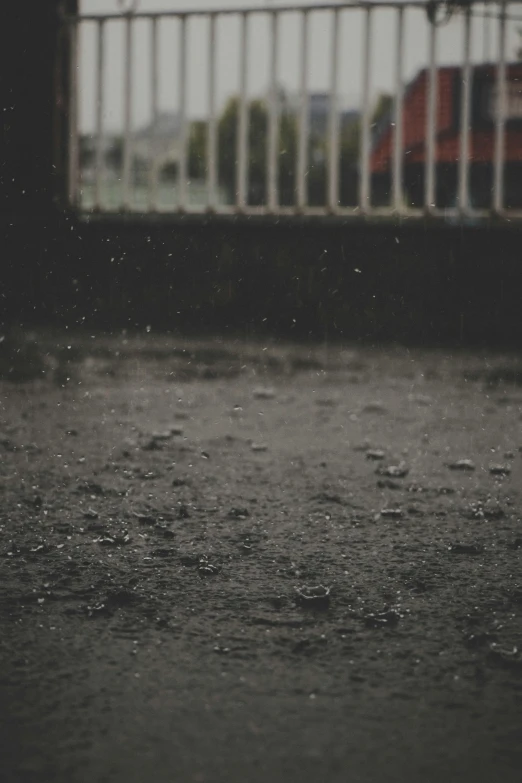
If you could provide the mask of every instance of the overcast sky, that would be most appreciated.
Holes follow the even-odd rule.
[[[340,102],[344,108],[357,108],[361,97],[363,16],[359,10],[342,10],[340,26]],[[119,21],[107,24],[104,83],[106,91],[104,126],[109,133],[121,131],[123,120],[123,26]],[[188,41],[188,113],[191,118],[204,117],[208,110],[208,20],[203,18],[190,22]],[[396,36],[396,12],[390,8],[374,12],[372,43],[372,96],[394,90],[394,51]],[[216,70],[218,107],[222,107],[228,97],[239,90],[239,19],[234,16],[219,20]],[[133,126],[140,127],[150,120],[150,64],[151,60],[150,25],[147,21],[136,21],[133,39]],[[323,10],[311,15],[309,84],[311,92],[328,90],[332,33],[332,16]],[[176,20],[161,22],[159,40],[160,84],[160,110],[175,111],[177,107],[178,29]],[[96,29],[93,23],[84,23],[81,37],[80,78],[80,125],[83,132],[91,132],[94,126],[96,46]],[[267,14],[257,14],[252,18],[249,52],[249,95],[261,96],[268,89],[269,33]],[[300,22],[297,13],[281,15],[279,82],[289,91],[297,91],[299,82]],[[254,7],[305,6],[312,4],[306,0],[174,0],[138,0],[138,11],[149,11]],[[404,52],[404,73],[407,82],[426,64],[428,27],[424,10],[418,9],[407,12]],[[495,57],[498,50],[497,22],[477,17],[473,24],[473,59],[478,62]],[[462,56],[463,24],[460,15],[440,29],[439,60],[441,64],[456,64]],[[118,0],[81,0],[81,12],[103,14],[122,10]],[[508,56],[513,58],[517,43],[517,31],[522,25],[522,21],[510,21],[508,28]],[[513,14],[521,6],[513,5]],[[127,8],[132,0],[124,0]]]

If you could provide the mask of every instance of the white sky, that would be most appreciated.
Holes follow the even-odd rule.
[[[339,89],[341,107],[350,108],[359,106],[361,92],[362,62],[363,14],[355,9],[346,9],[341,12],[340,30]],[[123,122],[123,24],[118,21],[107,23],[104,78],[105,94],[104,127],[109,132],[120,132]],[[207,116],[208,107],[208,20],[204,18],[190,22],[187,45],[188,55],[188,115],[194,118]],[[390,8],[374,12],[372,36],[372,97],[383,91],[393,92],[396,31],[396,12]],[[134,22],[133,52],[133,127],[139,127],[151,120],[150,89],[151,60],[150,23],[144,20]],[[219,19],[216,68],[218,111],[229,96],[238,92],[239,78],[239,19],[235,16]],[[159,104],[162,111],[175,111],[177,106],[178,29],[176,20],[166,20],[160,24],[159,42],[160,86]],[[95,112],[96,25],[84,23],[80,43],[80,127],[83,132],[93,132]],[[311,91],[326,91],[329,86],[332,17],[327,11],[311,14],[309,87]],[[261,96],[267,90],[269,58],[268,15],[256,14],[252,21],[249,51],[249,95]],[[297,13],[281,15],[279,69],[279,81],[287,90],[296,91],[299,83],[300,23]],[[138,11],[189,10],[251,7],[274,8],[279,5],[308,6],[311,0],[151,0],[138,0]],[[404,75],[407,82],[427,63],[428,27],[423,9],[407,11],[404,45]],[[498,26],[495,21],[478,18],[473,22],[472,55],[475,62],[494,59],[498,50]],[[463,24],[460,14],[440,30],[438,55],[440,64],[455,64],[461,60],[463,48]],[[81,12],[102,14],[121,11],[121,5],[115,0],[81,0]],[[518,29],[522,27],[522,9],[513,4],[510,11],[521,20],[508,22],[508,58],[512,60],[518,44]],[[476,6],[479,13],[484,11],[483,6]]]

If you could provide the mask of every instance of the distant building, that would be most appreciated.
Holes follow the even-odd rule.
[[[80,151],[80,165],[82,180],[83,183],[93,183],[96,178],[96,161],[98,140],[95,135],[87,134],[82,134],[79,139]],[[121,151],[121,143],[116,137],[108,136],[103,136],[100,143],[102,163],[103,176],[109,179],[116,175],[116,170],[120,167],[115,160],[114,151],[117,149]]]
[[[491,162],[494,148],[494,127],[498,103],[495,65],[483,64],[472,68],[471,111],[471,158],[476,161]],[[454,66],[438,68],[436,86],[438,96],[435,135],[437,162],[456,162],[459,155],[461,80],[461,68]],[[425,69],[420,71],[405,90],[403,117],[405,154],[409,155],[407,163],[424,162],[426,142],[426,117],[428,74]],[[522,64],[516,63],[507,66],[506,160],[522,161]],[[380,131],[376,138],[372,154],[372,170],[376,172],[390,167],[392,143],[393,119],[389,113],[383,120]]]
[[[163,112],[158,114],[157,118],[134,133],[132,139],[132,148],[134,156],[155,165],[159,168],[168,163],[178,163],[181,156],[181,139],[182,121],[180,115],[176,113]]]
[[[469,158],[471,203],[478,207],[490,207],[493,184],[493,167],[495,143],[495,125],[498,109],[496,65],[487,63],[472,67]],[[437,106],[435,125],[435,158],[437,186],[436,203],[440,206],[455,206],[458,190],[458,163],[460,152],[460,111],[462,96],[462,70],[456,66],[439,67],[436,74]],[[403,109],[403,166],[404,184],[412,203],[417,206],[423,204],[425,167],[427,153],[426,136],[426,120],[428,85],[428,72],[423,68],[415,77],[405,90]],[[509,63],[506,67],[506,113],[504,155],[504,192],[506,205],[522,207],[522,63]],[[375,183],[379,182],[385,191],[389,191],[392,165],[394,127],[392,114],[388,113],[383,119],[375,136],[371,157],[371,169]]]
[[[325,136],[328,128],[328,119],[330,107],[330,96],[326,93],[312,93],[309,97],[309,125],[311,135],[321,136]]]

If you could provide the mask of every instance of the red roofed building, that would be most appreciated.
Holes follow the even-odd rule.
[[[491,63],[473,67],[471,99],[470,168],[470,188],[472,201],[477,206],[490,206],[495,138],[495,121],[497,106],[496,66]],[[447,206],[454,202],[457,184],[457,166],[460,149],[460,113],[462,74],[460,67],[442,67],[437,70],[436,151],[435,157],[437,176],[437,205]],[[406,88],[403,107],[404,171],[404,186],[412,202],[420,206],[423,202],[424,165],[426,158],[426,120],[428,93],[428,71],[424,68]],[[505,163],[506,203],[516,201],[518,207],[522,202],[522,62],[507,65],[507,103],[505,139]],[[382,190],[391,177],[394,130],[389,115],[376,135],[371,155],[371,169],[374,181]]]

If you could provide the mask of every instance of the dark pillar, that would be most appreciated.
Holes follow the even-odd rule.
[[[66,118],[67,114],[67,40],[60,27],[60,11],[74,12],[78,0],[3,0],[0,12],[0,112],[0,215],[25,218],[49,213],[58,202],[63,200],[65,184],[65,165],[67,150]]]

